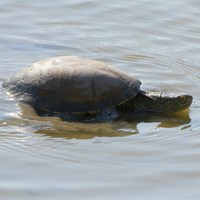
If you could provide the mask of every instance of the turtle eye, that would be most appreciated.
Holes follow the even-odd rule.
[[[180,98],[179,99],[182,101],[186,101],[186,96],[182,95],[178,97]]]

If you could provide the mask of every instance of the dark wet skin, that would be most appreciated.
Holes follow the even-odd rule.
[[[127,110],[142,111],[147,112],[166,113],[174,113],[186,110],[190,107],[191,104],[193,99],[192,96],[188,95],[170,96],[162,96],[161,93],[159,95],[155,93],[147,93],[143,91],[139,92],[135,98],[128,101],[118,106],[117,105],[117,109]]]

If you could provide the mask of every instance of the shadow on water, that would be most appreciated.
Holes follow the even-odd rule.
[[[144,126],[148,124],[154,127],[154,130],[160,128],[173,128],[181,126],[182,127],[184,126],[185,128],[190,126],[190,120],[189,111],[182,112],[177,114],[169,115],[165,115],[146,113],[120,112],[118,118],[106,122],[96,123],[98,122],[70,121],[64,120],[57,116],[38,116],[33,108],[27,105],[19,104],[20,110],[21,111],[18,118],[9,118],[3,121],[0,126],[15,126],[22,127],[23,132],[31,132],[39,134],[43,134],[49,137],[59,137],[69,139],[87,139],[97,137],[119,137],[131,135],[141,133],[137,125]]]

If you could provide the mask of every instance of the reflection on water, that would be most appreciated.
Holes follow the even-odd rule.
[[[148,124],[155,130],[159,128],[164,128],[189,127],[190,121],[189,110],[175,114],[167,115],[151,113],[138,113],[130,112],[126,111],[118,113],[118,118],[111,121],[106,122],[102,122],[96,123],[88,120],[80,122],[76,120],[77,121],[71,121],[55,116],[38,116],[35,111],[31,106],[24,104],[19,103],[20,111],[17,118],[9,118],[6,120],[2,121],[1,125],[2,127],[9,126],[20,126],[27,131],[35,133],[39,133],[44,134],[51,137],[61,137],[69,139],[75,138],[78,139],[86,139],[96,137],[110,137],[125,136],[140,133],[140,130],[145,130]],[[138,130],[138,126],[140,127]]]

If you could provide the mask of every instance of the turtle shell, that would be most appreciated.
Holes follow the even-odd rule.
[[[113,107],[135,97],[140,88],[140,82],[122,71],[99,61],[85,59],[75,56],[63,56],[59,57],[55,57],[39,61],[34,63],[9,80],[2,85],[7,88],[9,93],[10,93],[22,101],[30,104],[36,108],[47,111],[53,112],[70,113],[79,112],[81,113],[100,110],[106,108]]]

